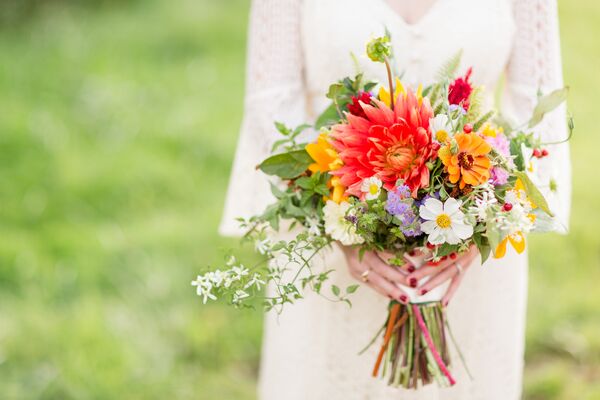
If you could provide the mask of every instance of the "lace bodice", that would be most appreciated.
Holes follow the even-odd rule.
[[[274,119],[292,125],[311,120],[327,105],[324,96],[328,84],[356,71],[351,52],[369,79],[383,79],[383,70],[364,58],[364,45],[369,37],[382,34],[386,27],[391,31],[397,63],[396,68],[403,73],[403,80],[409,84],[428,83],[442,64],[459,50],[463,50],[462,69],[474,66],[474,83],[485,85],[491,94],[500,77],[505,73],[505,89],[502,98],[502,112],[520,123],[529,116],[535,104],[538,91],[547,92],[562,86],[562,73],[556,2],[552,0],[438,0],[416,24],[408,24],[382,0],[253,0],[251,10],[247,62],[246,94],[244,116],[220,230],[224,234],[240,234],[235,218],[259,213],[271,199],[266,177],[254,168],[268,154],[271,145],[278,135],[273,126]],[[568,144],[550,146],[550,156],[540,161],[539,180],[542,186],[549,187],[551,179],[555,181],[557,190],[547,196],[562,225],[567,226],[570,198],[570,174]],[[561,107],[546,117],[537,130],[545,141],[558,141],[566,136],[565,109]]]

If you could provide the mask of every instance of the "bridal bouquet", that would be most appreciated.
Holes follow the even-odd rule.
[[[454,78],[460,55],[449,61],[434,84],[412,90],[392,74],[390,38],[382,37],[367,43],[367,55],[372,61],[382,63],[387,70],[388,80],[384,85],[364,80],[362,74],[342,80],[330,86],[327,96],[333,101],[314,126],[321,132],[313,143],[298,143],[305,125],[292,129],[277,123],[282,139],[273,144],[273,155],[257,166],[261,171],[276,178],[271,187],[275,200],[263,213],[240,222],[263,259],[249,269],[234,256],[229,256],[225,269],[209,270],[192,282],[204,301],[224,296],[235,306],[253,306],[252,298],[260,298],[266,308],[280,311],[283,306],[299,299],[310,289],[329,299],[351,303],[351,295],[359,285],[342,288],[332,285],[323,290],[332,271],[315,270],[311,263],[313,256],[334,243],[358,247],[361,251],[384,251],[396,255],[388,261],[399,268],[409,259],[414,266],[435,265],[477,246],[483,262],[490,256],[503,257],[509,244],[519,253],[524,251],[527,233],[549,229],[552,224],[552,214],[534,179],[535,160],[547,156],[548,150],[532,131],[546,113],[565,100],[566,88],[541,97],[530,121],[514,129],[492,111],[482,110],[483,89],[470,83],[471,69],[462,77]],[[448,343],[451,338],[441,299],[446,287],[440,286],[430,292],[417,294],[412,288],[403,288],[411,297],[404,302],[390,301],[387,319],[379,331],[383,336],[383,342],[372,375],[384,377],[391,385],[413,388],[435,381],[441,385],[453,385],[455,381],[450,370]],[[279,229],[281,220],[289,220],[291,228],[301,227],[292,240],[274,240],[272,232]],[[261,286],[271,283],[273,296],[261,296]]]

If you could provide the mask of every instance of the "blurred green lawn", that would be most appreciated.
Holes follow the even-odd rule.
[[[0,27],[0,341],[0,399],[253,399],[259,357],[262,315],[258,312],[231,311],[220,305],[201,306],[189,283],[201,266],[220,261],[224,249],[238,246],[238,241],[219,238],[216,233],[241,116],[247,0],[148,0],[110,3],[101,7],[80,6],[77,2],[50,2],[28,18]],[[598,160],[598,151],[592,143],[600,89],[599,64],[600,4],[593,0],[562,2],[561,11],[566,80],[572,87],[570,106],[578,125],[572,149],[575,181],[571,235],[532,237],[525,399],[600,399],[600,234],[600,180],[596,169],[588,160]]]

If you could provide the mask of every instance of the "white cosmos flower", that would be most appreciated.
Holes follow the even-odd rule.
[[[428,234],[428,241],[432,244],[440,244],[444,243],[457,244],[462,240],[466,239],[472,236],[473,232],[473,227],[464,221],[464,213],[460,210],[461,202],[453,198],[448,198],[444,203],[434,198],[428,198],[425,202],[419,209],[420,217],[426,221],[421,224],[421,229]]]
[[[444,114],[439,114],[433,118],[430,118],[430,125],[432,136],[437,142],[442,143],[446,142],[446,140],[452,136],[452,127],[449,120],[448,116]]]
[[[373,200],[379,197],[382,185],[382,181],[374,176],[369,178],[364,179],[361,184],[361,192],[365,193],[366,200]]]
[[[342,202],[338,204],[333,201],[329,200],[323,208],[325,227],[325,231],[335,240],[339,241],[344,245],[350,245],[364,243],[364,238],[360,236],[356,233],[356,226],[346,219],[346,213],[350,206],[349,202]]]

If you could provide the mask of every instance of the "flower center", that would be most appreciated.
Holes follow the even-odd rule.
[[[374,195],[378,193],[379,189],[379,186],[376,184],[372,184],[369,186],[369,190],[370,194]]]
[[[473,156],[472,155],[465,152],[460,152],[457,157],[458,159],[458,164],[463,168],[468,170],[471,169],[475,161]]]
[[[448,137],[448,132],[444,130],[440,130],[438,131],[437,131],[435,136],[437,141],[441,143],[446,141]]]
[[[440,228],[444,229],[449,228],[451,224],[451,220],[449,216],[446,214],[439,214],[436,219],[436,223]]]
[[[386,158],[388,165],[392,168],[397,171],[403,171],[410,167],[414,159],[414,150],[402,144],[397,144],[387,149],[386,154]]]

